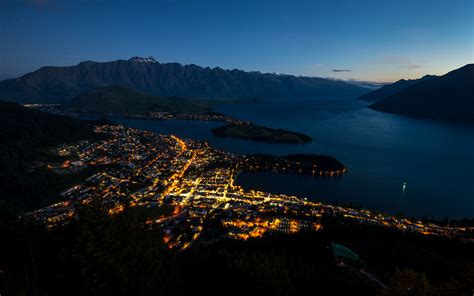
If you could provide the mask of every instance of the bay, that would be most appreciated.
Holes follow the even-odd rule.
[[[282,128],[310,135],[314,139],[312,143],[299,145],[267,143],[214,137],[210,130],[223,124],[217,122],[136,120],[128,119],[114,119],[118,123],[145,130],[207,141],[216,148],[235,153],[266,153],[282,155],[293,153],[327,154],[336,157],[348,167],[349,171],[346,175],[336,178],[320,178],[316,177],[266,173],[241,173],[236,182],[244,187],[277,193],[285,193],[327,203],[352,204],[379,211],[418,217],[455,218],[470,218],[474,217],[474,125],[443,122],[413,118],[366,109],[368,103],[349,98],[309,98],[305,99],[286,99],[257,103],[225,105],[218,106],[216,110],[240,119],[244,119],[274,128]]]

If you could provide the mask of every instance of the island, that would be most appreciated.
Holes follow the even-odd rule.
[[[275,129],[251,123],[246,122],[237,124],[233,123],[228,124],[212,129],[212,134],[218,137],[225,137],[241,139],[274,143],[301,144],[305,144],[311,142],[312,138],[304,134],[281,129]]]

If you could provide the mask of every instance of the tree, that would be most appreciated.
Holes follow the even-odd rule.
[[[429,287],[430,287],[428,279],[424,273],[418,273],[414,271],[409,269],[405,269],[401,270],[397,268],[393,275],[391,279],[391,289],[387,289],[383,291],[382,295],[387,296],[421,296],[428,295]]]

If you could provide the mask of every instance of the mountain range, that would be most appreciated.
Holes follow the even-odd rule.
[[[375,90],[370,92],[363,95],[358,98],[359,100],[370,101],[377,101],[382,100],[408,87],[416,84],[422,81],[428,80],[437,77],[433,75],[426,75],[421,78],[409,80],[402,79],[396,82],[391,84],[385,85]]]
[[[469,64],[452,71],[442,76],[423,79],[370,105],[369,108],[380,111],[434,119],[469,122],[474,122],[474,64]]]
[[[135,57],[128,60],[119,60],[108,62],[101,62],[85,61],[74,66],[58,67],[44,67],[15,79],[9,79],[0,82],[0,100],[13,101],[21,103],[59,103],[66,102],[84,92],[98,88],[113,85],[124,86],[156,96],[168,97],[172,96],[204,98],[257,98],[293,97],[344,96],[359,96],[369,91],[369,89],[342,81],[311,77],[304,77],[255,72],[247,72],[240,70],[226,70],[219,68],[202,67],[195,65],[184,65],[177,63],[160,63],[151,57],[145,58]]]

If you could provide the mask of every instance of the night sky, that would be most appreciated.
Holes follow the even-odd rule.
[[[46,65],[73,65],[85,60],[108,61],[136,56],[153,56],[160,62],[177,62],[205,66],[304,75],[389,82],[403,78],[415,78],[428,74],[442,74],[474,61],[474,0],[380,0],[358,1],[354,0],[318,1],[225,1],[152,1],[148,2],[130,1],[59,1],[38,0],[34,1],[2,0],[0,6],[0,79],[18,76]]]

